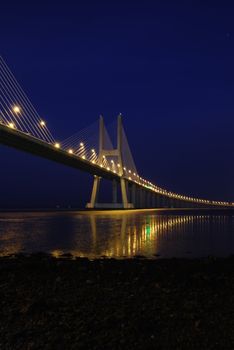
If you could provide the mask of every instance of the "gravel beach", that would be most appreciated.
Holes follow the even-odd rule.
[[[104,259],[90,260],[83,258],[71,259],[68,255],[57,259],[45,254],[27,256],[0,257],[0,349],[145,349],[234,349],[234,258],[174,259],[148,260],[140,257],[124,260]]]

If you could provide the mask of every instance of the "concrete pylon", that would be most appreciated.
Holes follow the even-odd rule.
[[[122,123],[122,118],[121,113],[118,117],[117,136],[117,148],[109,150],[104,148],[104,120],[102,116],[100,116],[99,125],[99,149],[98,164],[102,165],[103,157],[113,156],[117,158],[119,166],[118,168],[120,177],[121,200],[122,199],[121,203],[117,203],[117,186],[116,179],[113,179],[113,199],[112,203],[98,203],[98,196],[101,177],[95,176],[94,179],[93,186],[90,203],[87,204],[86,207],[91,209],[98,208],[116,209],[121,208],[128,209],[134,207],[133,203],[129,203],[128,197],[128,193],[127,188],[128,184],[127,180],[124,176],[123,166],[122,145],[122,139],[123,135],[122,130],[123,130]]]

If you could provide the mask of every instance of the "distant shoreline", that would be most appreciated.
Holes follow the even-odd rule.
[[[234,208],[157,208],[135,209],[115,209],[117,210],[109,209],[96,209],[74,208],[0,208],[0,213],[13,213],[18,212],[16,213],[35,212],[49,212],[53,213],[65,212],[70,213],[68,212],[95,213],[122,213],[120,214],[127,213],[131,213],[150,212],[154,212],[158,214],[173,214],[184,215],[201,213],[202,214],[213,214],[215,213],[229,215],[234,213]]]

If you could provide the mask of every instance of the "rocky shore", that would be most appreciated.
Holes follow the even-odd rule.
[[[91,261],[85,258],[71,259],[67,256],[57,259],[40,253],[29,257],[21,256],[0,258],[0,349],[150,349],[234,349],[234,258],[220,258],[188,259],[148,260],[140,258],[123,260],[101,259]]]

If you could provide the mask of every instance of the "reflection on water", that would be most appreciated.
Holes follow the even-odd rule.
[[[234,242],[233,237],[234,217],[230,215],[161,215],[156,211],[143,211],[94,212],[44,213],[0,213],[0,255],[14,254],[21,252],[28,253],[42,251],[51,253],[56,256],[69,252],[76,256],[98,257],[102,256],[115,257],[131,257],[135,255],[143,255],[149,257],[188,257],[214,255],[221,256],[229,255],[234,253]]]

